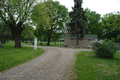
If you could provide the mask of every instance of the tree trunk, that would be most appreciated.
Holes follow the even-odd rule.
[[[50,36],[49,36],[47,44],[47,46],[50,46]]]
[[[49,36],[48,39],[47,46],[50,46],[51,37],[52,31],[52,26],[50,30],[48,30],[48,32]]]
[[[77,46],[79,46],[79,34],[78,33],[76,38],[77,40]]]
[[[21,48],[21,44],[20,37],[22,31],[18,30],[12,30],[12,35],[15,41],[15,48]]]
[[[77,32],[76,36],[77,34],[76,38],[77,42],[77,46],[79,46],[79,31],[77,31]],[[75,23],[76,29],[78,27],[77,24],[78,23]]]
[[[5,44],[6,42],[6,37],[4,36],[4,32],[1,37],[1,43]]]
[[[1,39],[1,43],[5,44],[6,43],[6,39],[2,38],[4,39]]]
[[[15,38],[15,48],[21,48],[20,35],[21,34],[17,34]]]

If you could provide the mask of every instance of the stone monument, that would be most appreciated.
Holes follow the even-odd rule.
[[[35,37],[34,40],[34,50],[37,50],[37,37]]]

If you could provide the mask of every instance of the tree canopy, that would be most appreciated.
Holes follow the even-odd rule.
[[[104,37],[110,39],[114,38],[116,42],[117,41],[120,41],[120,40],[117,39],[119,39],[120,31],[120,12],[116,12],[114,13],[109,13],[104,15],[102,19],[102,24],[104,31]]]
[[[101,19],[101,15],[94,11],[92,11],[88,8],[86,8],[85,11],[86,11],[85,15],[87,16],[87,24],[86,22],[87,29],[86,33],[88,34],[88,33],[92,34],[96,34],[98,37],[98,39],[102,39],[103,37],[102,32],[103,32],[102,28]]]
[[[23,24],[28,20],[29,20],[30,17],[29,17],[32,11],[32,10],[35,0],[2,0],[1,2],[0,17],[4,23],[8,25],[8,27],[10,27],[12,34],[13,37],[15,41],[15,48],[21,48],[20,36],[22,31],[26,28],[25,27]]]
[[[56,38],[54,37],[59,38],[64,32],[65,26],[64,26],[68,18],[68,10],[65,6],[61,5],[60,4],[58,1],[54,1],[50,0],[51,1],[48,1],[38,4],[35,6],[31,17],[32,17],[33,23],[34,21],[37,25],[35,32],[35,34],[38,38],[43,37],[47,38],[48,44],[47,43],[48,47],[50,44],[50,40]]]

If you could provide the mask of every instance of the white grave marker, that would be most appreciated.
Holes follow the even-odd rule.
[[[34,50],[37,50],[37,37],[35,37],[34,40]]]

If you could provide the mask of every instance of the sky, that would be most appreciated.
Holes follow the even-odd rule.
[[[100,16],[102,16],[108,13],[120,11],[120,0],[83,0],[83,2],[82,6],[85,10],[85,8],[89,8],[90,10],[95,11],[100,14],[102,15]],[[70,8],[74,6],[74,0],[53,0],[55,1],[59,1],[61,5],[65,5],[68,9],[68,11],[72,11],[72,8]]]

